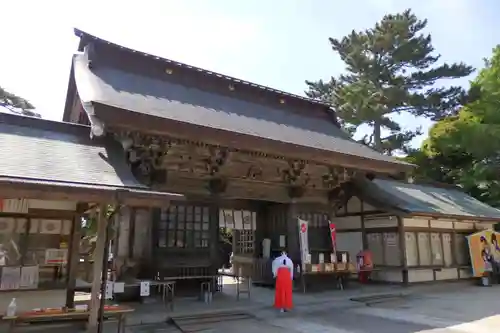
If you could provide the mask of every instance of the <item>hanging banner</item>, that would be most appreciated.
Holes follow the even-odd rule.
[[[336,253],[336,225],[330,221],[329,222],[329,226],[330,234],[332,245],[333,253]]]
[[[310,263],[309,247],[308,240],[308,221],[303,220],[299,218],[298,220],[299,234],[299,242],[301,254],[302,268],[305,269],[305,265]]]

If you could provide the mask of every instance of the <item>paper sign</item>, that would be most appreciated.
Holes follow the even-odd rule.
[[[150,282],[148,281],[141,281],[140,286],[140,295],[141,297],[145,296],[149,296],[150,294]]]
[[[14,290],[19,289],[20,285],[20,276],[21,272],[20,267],[2,267],[1,281],[0,286],[0,290]]]
[[[75,311],[79,312],[83,312],[88,310],[88,305],[86,304],[76,304],[75,307]]]
[[[105,295],[105,299],[107,299],[108,300],[113,298],[113,283],[112,281],[108,281],[106,282]]]
[[[279,238],[279,247],[281,248],[285,248],[286,246],[286,240],[285,235],[280,235]]]
[[[115,282],[114,285],[113,290],[114,288],[114,293],[124,293],[124,291],[125,283],[123,282]]]
[[[37,266],[26,266],[21,268],[20,287],[20,288],[25,289],[36,289],[38,288],[39,278],[39,267]]]
[[[45,264],[50,265],[50,264],[55,265],[62,265],[67,263],[67,259],[68,249],[46,249],[45,252]]]

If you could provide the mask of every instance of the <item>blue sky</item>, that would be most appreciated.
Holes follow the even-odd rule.
[[[60,120],[62,116],[71,58],[77,47],[78,40],[73,34],[73,28],[77,27],[95,35],[132,48],[294,93],[302,94],[305,88],[304,80],[326,79],[343,71],[343,65],[330,48],[327,37],[342,37],[354,29],[369,28],[386,13],[412,8],[416,14],[429,20],[428,31],[432,33],[435,47],[445,61],[463,61],[476,67],[481,67],[483,58],[489,56],[493,47],[499,42],[500,22],[498,18],[500,4],[499,0],[363,0],[351,1],[329,0],[263,0],[241,1],[219,0],[143,0],[139,1],[87,0],[78,5],[69,1],[15,0],[2,5],[2,19],[0,23],[3,39],[0,55],[0,85],[9,90],[30,100],[45,119]],[[425,131],[431,123],[427,121],[401,115],[399,119],[407,129],[422,125]],[[463,79],[459,84],[468,85],[468,79]],[[413,143],[420,144],[422,137]]]

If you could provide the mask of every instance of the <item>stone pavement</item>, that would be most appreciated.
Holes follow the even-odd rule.
[[[486,287],[480,287],[461,282],[463,283],[452,283],[440,286],[436,285],[405,299],[376,304],[368,307],[353,309],[355,314],[374,316],[409,323],[420,324],[424,323],[438,329],[446,328],[452,332],[479,332],[484,333],[497,332],[500,325],[500,286]],[[441,332],[441,330],[433,330],[432,332]]]
[[[177,328],[166,323],[167,317],[173,314],[178,316],[209,313],[216,318],[218,313],[230,310],[239,310],[252,314],[251,318],[240,320],[215,320],[206,327],[205,333],[231,332],[252,333],[373,333],[482,333],[497,332],[500,325],[500,311],[499,306],[500,286],[487,288],[473,286],[468,282],[459,282],[434,285],[425,285],[406,288],[390,286],[364,286],[343,291],[331,291],[320,293],[303,294],[295,293],[295,309],[288,313],[279,313],[272,308],[273,289],[254,288],[251,300],[243,298],[237,302],[230,286],[225,288],[224,295],[215,298],[214,303],[209,305],[193,300],[180,300],[177,304],[176,310],[172,313],[167,312],[161,304],[147,304],[139,308],[129,322],[127,333],[180,333]],[[107,324],[104,333],[116,333],[116,328],[111,324]],[[376,300],[373,295],[381,296]],[[351,301],[358,297],[358,301]]]

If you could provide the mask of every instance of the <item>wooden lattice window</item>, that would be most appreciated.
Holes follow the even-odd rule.
[[[328,224],[329,218],[328,214],[322,213],[300,213],[299,216],[300,218],[309,222],[309,227],[311,228],[315,228],[328,227]]]
[[[236,244],[236,253],[241,254],[251,254],[254,252],[255,236],[255,232],[252,230],[238,230],[236,234],[237,235]]]
[[[209,247],[210,236],[209,225],[209,207],[193,206],[173,205],[166,209],[161,209],[158,232],[158,247],[163,248],[205,248]]]

